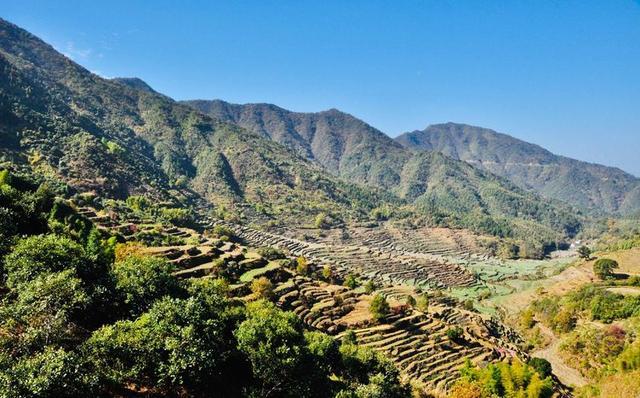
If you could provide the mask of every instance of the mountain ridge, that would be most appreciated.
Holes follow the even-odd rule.
[[[449,122],[430,126],[423,130],[416,130],[396,137],[396,141],[413,150],[437,151],[454,158],[465,161],[509,179],[519,186],[537,191],[546,196],[567,202],[592,211],[602,210],[611,213],[619,212],[625,214],[640,211],[640,179],[618,168],[574,159],[565,156],[557,155],[542,147],[490,129],[474,126]]]
[[[370,220],[386,213],[383,218],[398,217],[407,222],[473,229],[478,232],[520,239],[534,237],[538,249],[574,233],[581,223],[571,209],[544,200],[519,188],[502,178],[436,153],[415,154],[363,121],[333,109],[317,115],[299,114],[293,116],[281,108],[257,106],[238,121],[210,115],[148,89],[136,79],[114,80],[105,79],[76,64],[36,37],[5,21],[0,21],[0,111],[6,124],[0,124],[1,150],[19,154],[34,167],[59,176],[76,188],[122,199],[134,194],[149,194],[162,201],[201,197],[220,212],[251,222],[302,225],[315,223],[337,225],[352,220]],[[224,112],[237,114],[238,110],[228,106]]]
[[[389,191],[422,209],[436,220],[451,218],[466,218],[481,219],[490,214],[510,218],[531,216],[530,209],[550,205],[548,201],[542,201],[533,194],[521,190],[507,180],[490,173],[475,168],[466,163],[435,153],[417,153],[407,149],[380,131],[351,115],[334,109],[315,113],[292,112],[272,104],[231,104],[221,100],[182,101],[191,107],[216,119],[237,124],[244,128],[288,147],[310,160],[319,164],[331,173],[348,181]],[[466,225],[472,221],[467,220],[462,223]],[[484,223],[475,219],[472,223]],[[501,228],[493,225],[492,230]]]

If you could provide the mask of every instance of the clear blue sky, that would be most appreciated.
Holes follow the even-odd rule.
[[[5,2],[0,9],[1,16],[33,32],[92,71],[108,77],[137,75],[159,91],[177,99],[218,98],[234,102],[270,102],[295,111],[318,111],[334,107],[357,116],[392,136],[439,122],[456,121],[488,127],[543,146],[559,154],[620,167],[640,177],[640,2],[636,1],[330,1],[102,1],[43,1],[22,0]]]

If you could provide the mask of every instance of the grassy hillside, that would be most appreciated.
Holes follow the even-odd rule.
[[[534,190],[547,197],[556,199],[597,212],[617,212],[629,214],[640,210],[640,180],[633,176],[619,169],[580,161],[556,155],[540,147],[488,129],[461,124],[448,123],[429,126],[425,130],[409,132],[397,137],[396,141],[410,149],[439,152],[456,159],[462,160],[496,174],[507,178],[520,187]]]

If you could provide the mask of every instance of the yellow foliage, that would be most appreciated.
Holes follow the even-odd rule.
[[[259,277],[261,278],[254,279],[251,284],[251,289],[257,299],[271,299],[273,295],[273,284],[268,278],[264,277]]]
[[[640,371],[633,371],[635,372],[617,374],[606,378],[604,380],[601,384],[600,393],[600,398],[618,398],[622,397],[627,398],[636,397],[640,397]]]
[[[116,245],[115,250],[115,261],[118,262],[132,256],[139,256],[143,255],[144,246],[138,242],[128,242],[126,243],[121,243]]]
[[[462,381],[457,382],[451,390],[448,396],[450,398],[483,398],[482,388],[476,383],[465,380],[460,380]]]

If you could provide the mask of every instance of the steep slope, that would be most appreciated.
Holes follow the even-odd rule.
[[[127,86],[136,89],[144,91],[151,93],[158,93],[154,89],[141,79],[133,77],[134,78],[120,77],[118,78],[114,78],[110,80]]]
[[[94,190],[101,194],[121,198],[136,193],[145,193],[164,200],[194,196],[194,191],[216,204],[244,204],[237,212],[251,213],[256,216],[278,217],[283,214],[298,222],[310,221],[317,212],[336,213],[341,217],[365,215],[382,201],[376,194],[348,185],[325,173],[320,167],[297,156],[282,146],[228,123],[213,120],[156,92],[135,80],[106,80],[89,72],[57,52],[50,46],[27,32],[0,19],[0,147],[6,159],[28,158],[32,165],[47,173],[58,174],[79,190]]]
[[[424,130],[406,133],[396,138],[396,141],[407,147],[415,150],[436,151],[456,159],[462,160],[496,174],[507,178],[519,186],[537,191],[546,196],[588,209],[627,213],[640,210],[640,179],[626,173],[619,169],[580,161],[556,155],[536,145],[488,129],[461,124],[449,123],[429,126]]]
[[[0,147],[6,159],[25,158],[40,171],[58,175],[78,190],[93,190],[104,195],[122,198],[134,193],[150,194],[160,200],[179,200],[204,198],[217,205],[220,211],[232,207],[234,215],[262,223],[306,224],[321,214],[338,223],[352,219],[366,219],[372,209],[382,206],[393,209],[407,203],[411,204],[392,214],[414,221],[421,218],[438,225],[466,227],[503,236],[532,239],[540,243],[554,242],[577,229],[578,221],[569,212],[517,188],[507,181],[458,161],[435,154],[414,154],[364,122],[335,110],[294,120],[288,120],[289,112],[272,107],[283,115],[279,120],[293,127],[281,130],[270,128],[265,117],[256,114],[255,120],[265,130],[252,132],[229,122],[245,123],[230,117],[214,119],[158,93],[136,79],[107,80],[92,74],[31,34],[5,21],[0,21]],[[299,142],[299,149],[289,142]]]
[[[334,109],[316,113],[298,113],[289,111],[271,104],[251,104],[243,105],[227,103],[219,100],[209,101],[186,101],[185,103],[219,120],[231,122],[293,149],[302,156],[315,160],[333,173],[347,178],[351,181],[388,188],[392,188],[400,183],[400,170],[397,166],[406,162],[411,155],[386,135],[353,116]]]
[[[412,153],[378,130],[350,115],[334,109],[316,113],[295,113],[270,104],[232,104],[218,100],[211,101],[198,100],[185,102],[190,106],[217,119],[235,123],[249,130],[292,148],[301,155],[320,164],[333,173],[348,180],[388,190],[409,202],[416,204],[423,214],[428,214],[432,222],[469,227],[482,231],[506,235],[513,234],[531,237],[531,227],[535,224],[545,230],[541,235],[552,236],[551,230],[574,231],[577,225],[576,220],[555,204],[541,200],[536,195],[523,191],[508,181],[489,173],[481,171],[465,163],[438,154]]]

